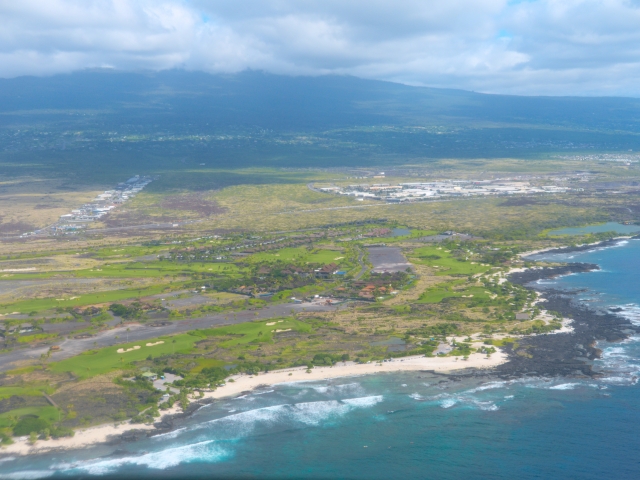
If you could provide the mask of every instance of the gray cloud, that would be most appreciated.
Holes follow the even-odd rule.
[[[242,2],[225,0],[23,0],[0,2],[0,76],[45,75],[98,67],[134,70],[181,68],[214,72],[237,72],[248,68],[286,74],[346,74],[420,85],[460,88],[489,92],[562,95],[573,94],[640,95],[640,2],[628,0],[406,0],[402,2],[386,0],[246,0]]]

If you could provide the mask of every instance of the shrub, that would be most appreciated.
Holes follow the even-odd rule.
[[[61,438],[64,437],[73,437],[75,433],[72,429],[65,427],[59,426],[55,426],[50,429],[51,437],[55,439]]]
[[[18,422],[13,428],[13,432],[14,436],[23,436],[28,435],[32,432],[39,432],[45,429],[50,427],[49,423],[46,420],[34,417],[22,417]]]
[[[9,445],[13,443],[13,441],[9,435],[3,432],[0,432],[0,444],[3,445]]]

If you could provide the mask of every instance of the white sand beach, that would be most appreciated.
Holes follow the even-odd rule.
[[[257,375],[237,375],[229,378],[235,380],[211,392],[205,393],[205,398],[220,398],[237,395],[263,385],[273,385],[290,382],[311,381],[388,372],[429,370],[440,372],[446,372],[468,368],[492,368],[506,361],[506,354],[499,351],[488,358],[483,354],[471,354],[468,360],[464,360],[460,357],[432,357],[416,356],[400,358],[380,363],[357,364],[353,362],[341,362],[331,367],[315,367],[308,374],[306,367],[299,367],[269,372]]]
[[[261,386],[268,386],[291,382],[312,381],[389,372],[429,370],[442,373],[468,368],[489,369],[506,362],[507,355],[499,350],[488,358],[483,354],[475,353],[470,355],[467,361],[459,357],[433,357],[415,356],[395,359],[380,363],[357,364],[353,362],[341,362],[331,367],[315,367],[308,374],[305,366],[268,372],[255,375],[237,375],[230,377],[226,384],[210,392],[204,392],[204,399],[211,398],[216,399],[238,395]],[[14,444],[1,448],[0,454],[9,455],[24,455],[42,453],[53,450],[77,449],[105,442],[112,438],[132,429],[154,430],[153,425],[131,424],[127,422],[117,425],[109,424],[77,430],[74,437],[54,440],[39,440],[34,446],[30,445],[26,437],[18,438]],[[166,415],[176,414],[181,410],[176,404],[172,409],[161,411]]]

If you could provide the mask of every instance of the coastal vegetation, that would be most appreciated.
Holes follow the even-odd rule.
[[[508,272],[543,265],[520,257],[526,251],[592,243],[616,237],[616,231],[559,236],[550,233],[557,228],[612,221],[638,223],[640,211],[632,196],[624,198],[612,191],[633,191],[632,178],[639,177],[634,164],[577,160],[433,160],[427,165],[405,165],[374,181],[375,169],[221,168],[188,164],[175,167],[161,160],[148,174],[159,176],[127,206],[73,234],[20,237],[9,232],[0,244],[0,360],[0,441],[35,433],[35,442],[72,434],[75,428],[109,422],[154,423],[167,408],[186,405],[240,373],[249,375],[295,367],[310,370],[346,362],[365,363],[417,355],[467,358],[474,353],[489,356],[501,349],[517,352],[522,336],[551,333],[563,327],[562,315],[546,311],[534,292],[509,281]],[[393,203],[331,195],[314,190],[313,184],[390,183],[416,182],[423,178],[478,178],[527,175],[540,184],[560,182],[572,189],[563,193],[528,196],[499,196]],[[84,201],[102,187],[87,173],[86,184],[73,186],[71,200]],[[60,211],[41,208],[29,221],[37,228],[56,218]],[[47,172],[42,173],[54,190],[69,183]],[[377,261],[369,251],[372,246],[396,252]],[[83,170],[74,153],[61,160]],[[118,175],[129,174],[124,164],[117,164]],[[22,176],[16,169],[8,188]]]

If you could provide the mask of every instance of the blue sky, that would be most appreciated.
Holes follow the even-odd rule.
[[[280,74],[303,75],[341,74],[419,85],[454,88],[487,92],[535,95],[613,95],[640,96],[640,0],[392,0],[217,0],[0,0],[0,76],[48,75],[98,67],[132,71],[180,68],[223,74],[254,68]]]

